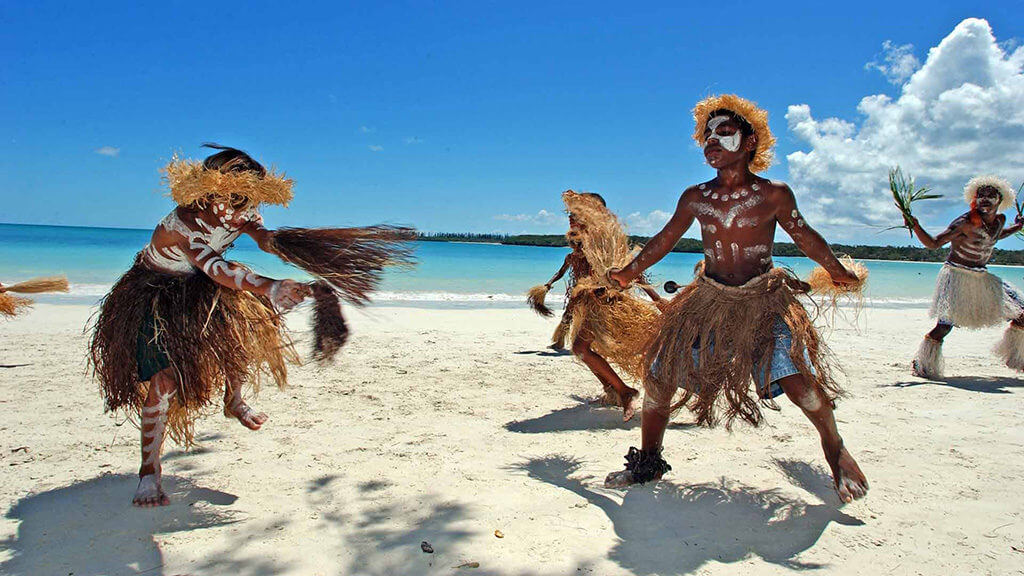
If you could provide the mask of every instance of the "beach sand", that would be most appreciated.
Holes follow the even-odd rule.
[[[96,384],[85,373],[86,306],[39,305],[30,315],[0,325],[0,553],[0,575],[498,574],[502,575],[641,574],[781,574],[807,570],[825,574],[1024,574],[1024,391],[1021,380],[988,353],[1002,330],[954,331],[946,344],[948,383],[927,382],[909,375],[908,362],[930,324],[924,310],[865,310],[859,332],[841,325],[828,338],[847,373],[848,396],[836,412],[842,434],[872,484],[867,499],[843,507],[833,492],[814,429],[787,400],[760,430],[738,424],[733,432],[691,427],[689,414],[678,414],[666,437],[665,457],[674,468],[662,482],[623,492],[602,489],[604,474],[620,468],[629,445],[639,445],[639,419],[624,425],[618,411],[586,403],[601,391],[594,377],[571,357],[544,349],[556,321],[537,318],[527,310],[437,310],[385,307],[349,313],[354,336],[333,367],[296,367],[288,390],[265,389],[253,405],[272,416],[261,432],[251,432],[215,413],[198,423],[198,446],[187,454],[168,444],[163,472],[174,503],[165,509],[138,510],[129,505],[137,480],[138,432],[131,424],[105,414]],[[290,323],[306,331],[302,311]],[[431,543],[434,554],[421,552],[421,540]]]

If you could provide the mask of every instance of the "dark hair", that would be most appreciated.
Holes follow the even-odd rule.
[[[607,207],[607,205],[605,201],[601,195],[596,193],[586,192],[582,194],[596,199],[603,205],[601,206]]]
[[[735,122],[739,125],[740,132],[745,136],[750,136],[755,134],[752,126],[745,118],[732,110],[721,108],[711,112],[708,117],[708,121],[716,117],[725,117]],[[749,161],[753,161],[756,155],[757,151],[756,149],[750,152]],[[707,124],[704,129],[707,130]]]
[[[266,169],[258,162],[242,150],[220,145],[215,143],[205,143],[201,146],[221,151],[206,158],[203,163],[204,168],[211,170],[217,170],[224,173],[241,172],[252,172],[262,177],[266,175]]]

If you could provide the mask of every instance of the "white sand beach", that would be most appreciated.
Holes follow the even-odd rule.
[[[955,331],[946,342],[948,382],[928,382],[909,375],[908,362],[930,323],[924,310],[865,310],[859,331],[839,326],[828,339],[846,370],[849,394],[837,411],[840,429],[871,483],[868,498],[844,507],[834,495],[814,429],[785,399],[764,428],[700,429],[682,412],[667,433],[665,456],[674,468],[662,482],[619,492],[601,488],[605,473],[620,469],[629,445],[639,445],[639,417],[624,425],[617,410],[587,404],[601,386],[573,357],[544,349],[555,323],[523,310],[437,310],[385,307],[350,314],[354,336],[332,367],[303,366],[293,370],[289,390],[265,389],[254,404],[272,419],[257,433],[215,413],[198,423],[199,446],[186,454],[170,443],[165,449],[165,485],[174,501],[168,508],[139,510],[130,506],[138,463],[138,431],[130,424],[104,413],[97,386],[86,373],[84,327],[90,307],[40,304],[32,313],[0,327],[0,574],[15,575],[493,574],[497,575],[850,574],[905,575],[1024,574],[1024,381],[989,354],[1001,330]],[[421,552],[420,541],[429,541],[435,553]],[[290,323],[305,330],[301,312]]]

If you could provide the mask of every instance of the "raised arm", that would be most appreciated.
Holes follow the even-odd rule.
[[[257,214],[241,231],[254,239],[258,246],[263,252],[274,253],[272,247],[272,242],[274,231],[264,227],[263,221],[261,216]]]
[[[908,223],[912,226],[912,230],[924,246],[929,249],[937,249],[952,241],[955,238],[963,233],[962,228],[969,221],[964,215],[954,220],[947,229],[936,236],[930,235],[920,224],[917,218],[910,217]]]
[[[648,268],[659,261],[672,250],[682,236],[694,221],[695,216],[689,207],[689,196],[695,193],[692,187],[682,194],[672,217],[662,230],[652,237],[630,264],[621,270],[609,272],[609,278],[620,286],[624,288],[637,278]]]
[[[240,264],[226,260],[210,246],[201,240],[194,239],[189,241],[188,248],[185,252],[192,263],[215,282],[220,285],[233,290],[242,290],[265,296],[276,306],[284,310],[290,309],[312,293],[308,286],[289,280],[276,280],[256,274]]]
[[[1021,230],[1024,225],[1024,215],[1017,215],[1013,224],[1004,228],[999,237],[1000,240],[1006,238],[1015,234]]]
[[[845,268],[835,255],[825,239],[805,221],[797,206],[795,197],[791,189],[783,184],[776,192],[778,196],[776,218],[800,250],[809,258],[821,265],[832,277],[833,282],[840,283],[853,283],[858,281],[857,276]]]
[[[550,289],[552,285],[564,276],[570,266],[571,258],[571,254],[567,254],[560,269],[556,273],[545,285]]]

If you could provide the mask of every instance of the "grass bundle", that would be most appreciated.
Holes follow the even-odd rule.
[[[808,276],[806,280],[810,294],[820,297],[824,301],[819,303],[818,314],[826,314],[830,316],[830,323],[835,325],[835,318],[841,300],[845,299],[852,303],[854,319],[858,318],[864,304],[864,294],[867,284],[869,272],[865,265],[854,260],[849,256],[842,256],[839,261],[859,278],[857,283],[838,285],[833,282],[829,273],[821,266],[815,267]]]
[[[281,259],[305,271],[337,291],[342,298],[355,305],[364,305],[370,302],[370,295],[381,282],[384,266],[406,266],[412,264],[409,242],[416,237],[413,229],[387,226],[374,226],[362,228],[281,228],[275,232],[272,241],[272,249]]]
[[[622,225],[616,216],[600,203],[596,198],[569,190],[563,193],[563,200],[568,210],[581,225],[581,229],[570,235],[579,240],[582,251],[591,269],[591,273],[602,285],[615,289],[606,280],[608,271],[615,268],[622,268],[630,263],[637,250],[632,248]]]
[[[8,318],[12,318],[29,309],[33,303],[30,299],[6,293],[0,293],[0,316]]]
[[[69,288],[68,280],[63,276],[55,276],[53,277],[41,277],[28,280],[1,288],[0,291],[28,294],[56,292],[68,292]]]
[[[538,285],[531,288],[527,293],[527,303],[536,313],[543,317],[553,317],[553,311],[545,303],[545,299],[549,289],[547,285]]]
[[[940,194],[929,194],[930,189],[926,187],[916,188],[913,177],[904,174],[899,166],[890,169],[889,180],[890,190],[896,206],[900,211],[904,219],[904,225],[888,228],[897,229],[903,228],[907,229],[913,238],[913,226],[909,223],[913,220],[912,206],[913,202],[941,198]]]
[[[335,291],[325,283],[319,281],[313,284],[314,312],[314,349],[313,356],[318,362],[325,363],[332,361],[337,352],[344,344],[348,337],[349,331],[341,310],[341,304]]]

